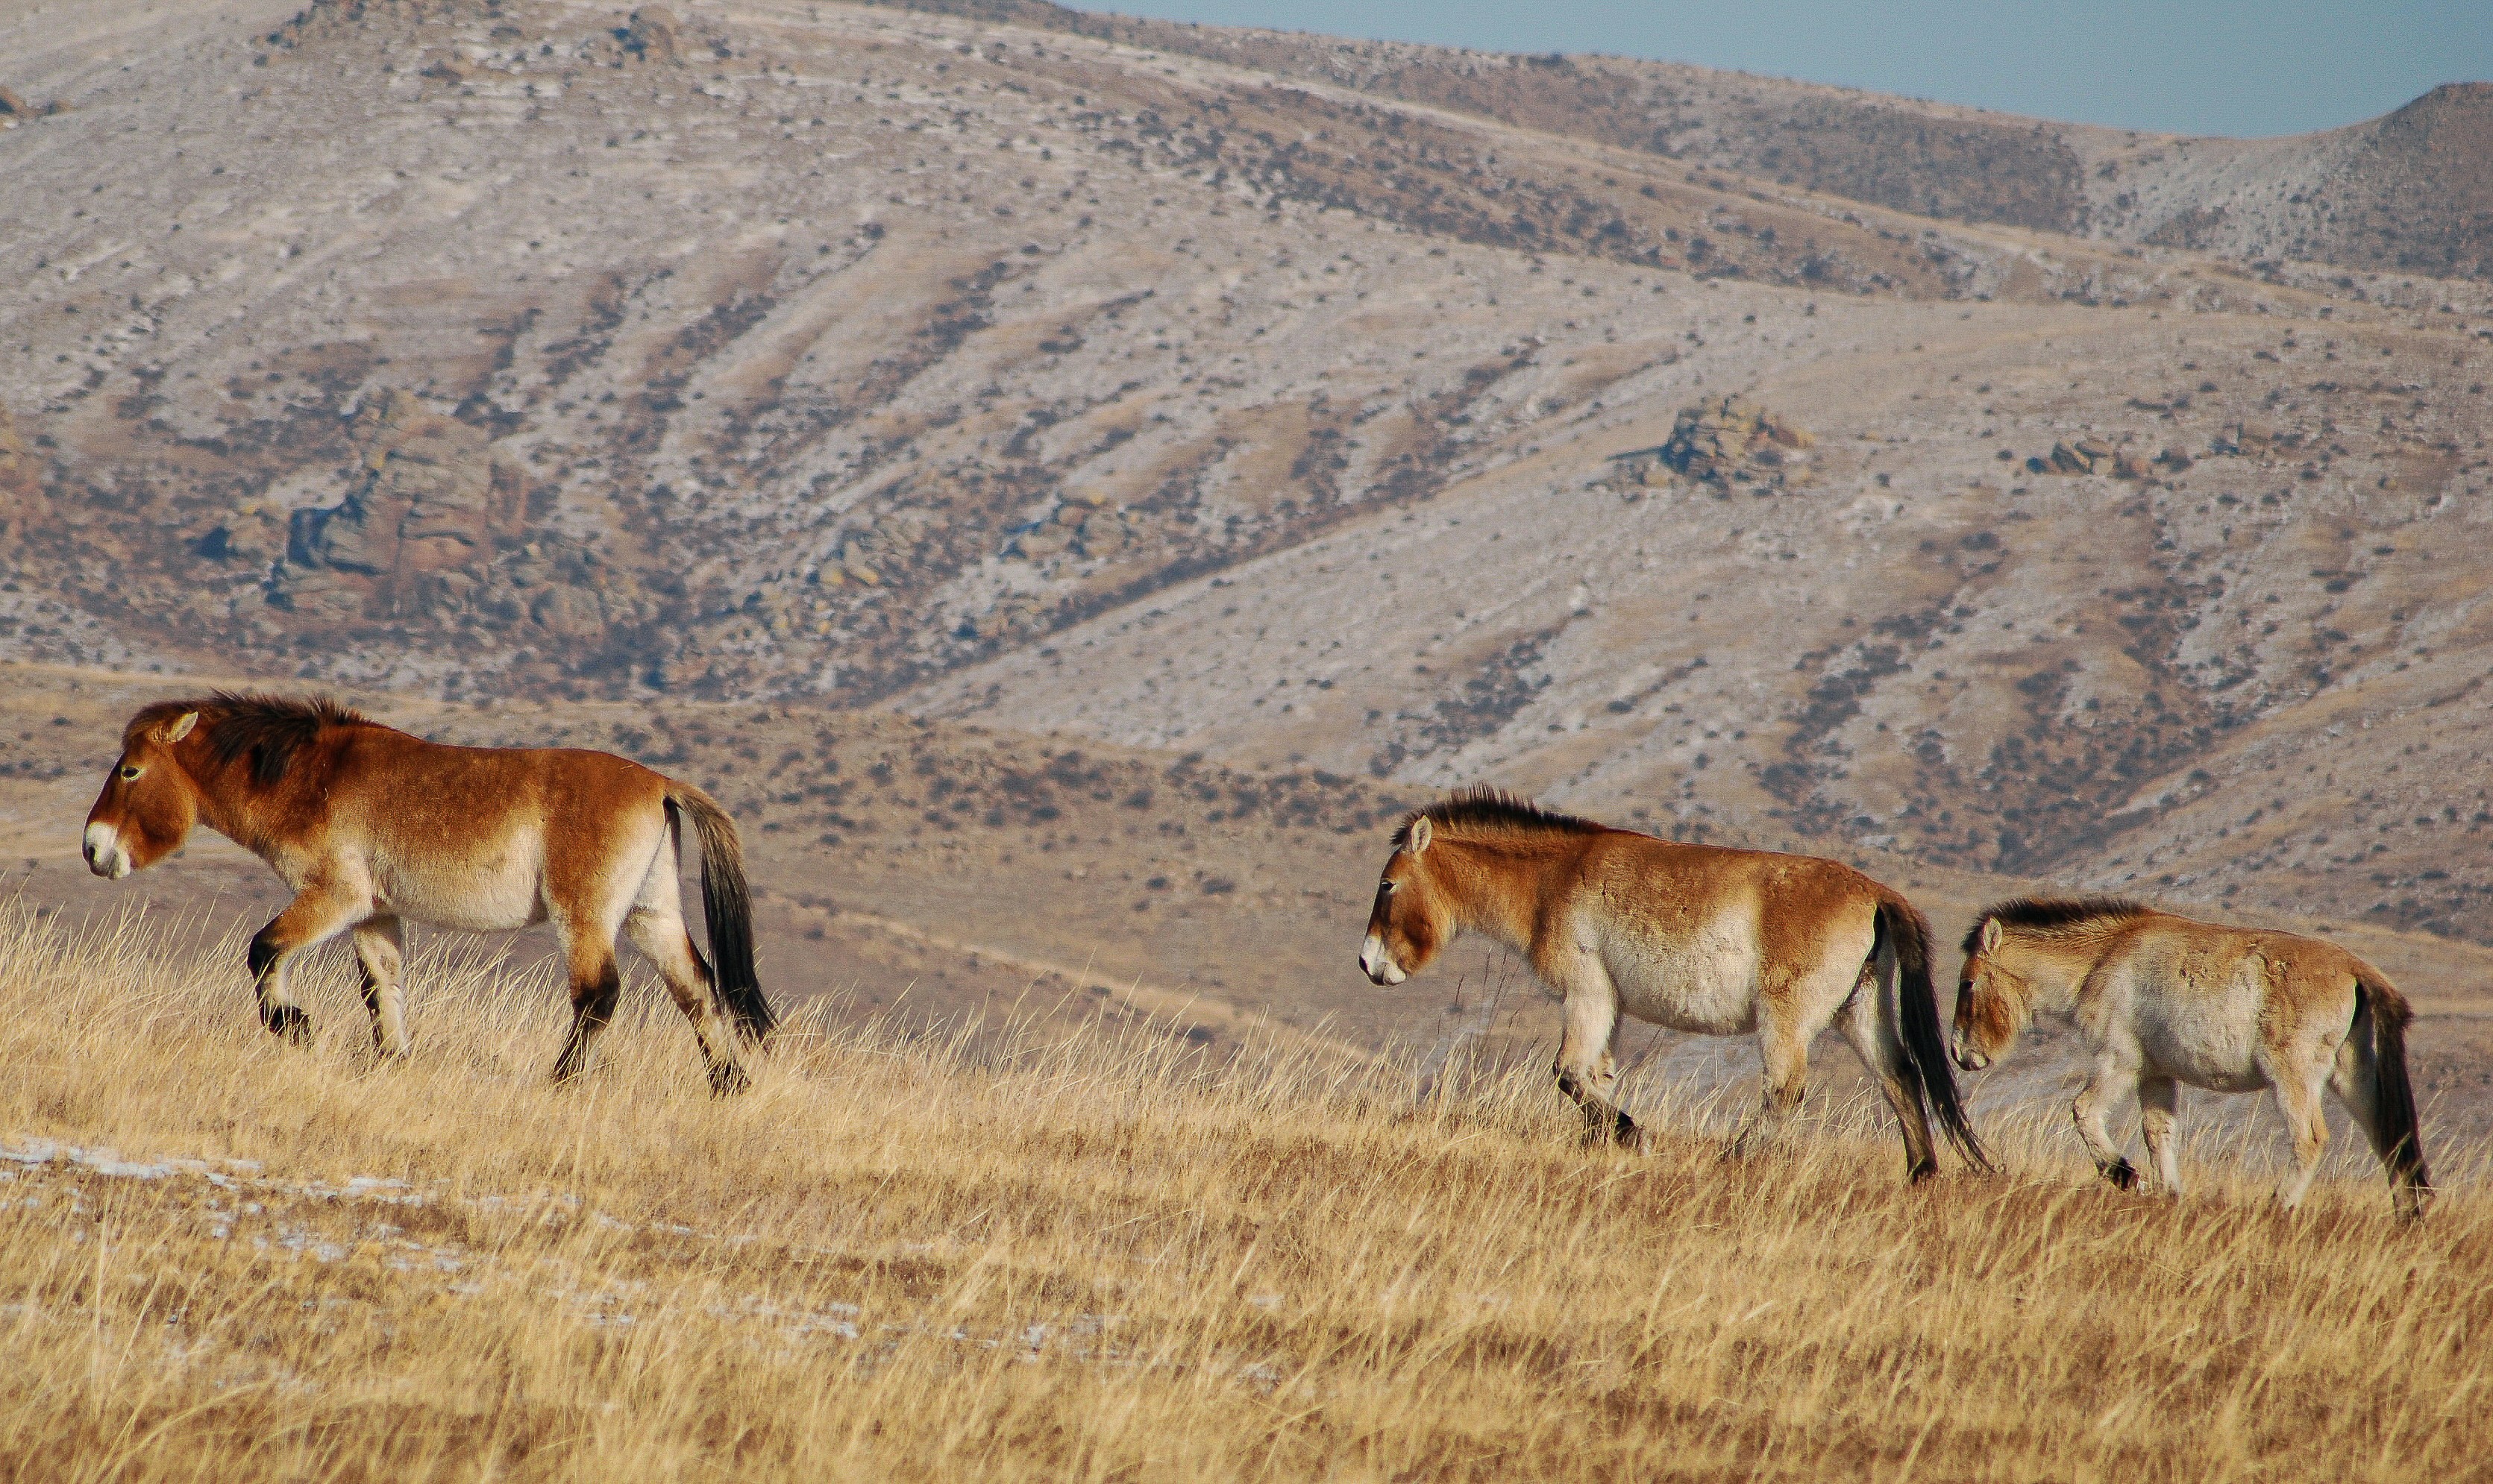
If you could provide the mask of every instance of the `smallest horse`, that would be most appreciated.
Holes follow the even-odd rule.
[[[84,857],[95,874],[117,879],[163,859],[201,822],[263,858],[297,895],[251,942],[248,961],[265,1025],[285,1039],[308,1044],[311,1024],[286,985],[290,958],[344,931],[351,932],[378,1051],[394,1057],[408,1052],[402,987],[403,920],[474,932],[512,930],[551,919],[561,935],[576,1020],[553,1074],[560,1082],[585,1069],[591,1040],[612,1017],[620,988],[615,940],[621,930],[651,959],[698,1038],[714,1093],[735,1093],[748,1083],[723,1021],[759,1046],[774,1022],[754,971],[749,897],[734,822],[707,793],[615,755],[584,750],[463,748],[433,743],[377,724],[327,699],[300,701],[219,693],[205,698],[153,703],[127,724],[121,754],[85,823]],[[683,923],[677,875],[682,820],[690,817],[703,854],[705,907],[715,970],[692,942]]]
[[[2387,1170],[2400,1213],[2417,1217],[2431,1193],[2404,1046],[2410,1004],[2377,969],[2334,944],[2296,935],[2205,924],[2117,897],[2007,901],[1986,909],[1967,936],[1955,1025],[1955,1057],[1966,1071],[1978,1070],[2003,1054],[2037,1012],[2070,1016],[2090,1046],[2094,1067],[2071,1109],[2079,1133],[2105,1177],[2125,1190],[2137,1184],[2137,1172],[2108,1133],[2105,1115],[2121,1094],[2134,1088],[2141,1106],[2143,1132],[2158,1179],[2170,1195],[2181,1193],[2174,1142],[2180,1082],[2222,1093],[2271,1089],[2293,1139],[2297,1166],[2277,1194],[2289,1210],[2304,1198],[2328,1138],[2320,1096],[2326,1084],[2367,1135]]]

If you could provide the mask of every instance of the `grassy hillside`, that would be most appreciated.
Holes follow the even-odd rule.
[[[312,986],[324,1035],[312,1053],[281,1051],[243,1014],[239,977],[163,954],[164,923],[72,935],[14,907],[0,921],[0,1458],[23,1477],[2460,1477],[2485,1455],[2493,1220],[2477,1151],[2437,1150],[2455,1185],[2418,1228],[2397,1227],[2377,1183],[2326,1183],[2293,1219],[2204,1162],[2200,1195],[2179,1209],[2095,1186],[2056,1127],[1993,1123],[2007,1173],[1906,1189],[1896,1149],[1857,1108],[1837,1110],[1781,1156],[1725,1164],[1713,1110],[1639,1089],[1667,1133],[1643,1159],[1578,1151],[1538,1068],[1470,1068],[1420,1097],[1396,1069],[1251,1049],[1224,1065],[1149,1030],[986,1028],[930,1039],[799,1021],[752,1095],[724,1105],[702,1096],[687,1035],[646,1006],[617,1022],[596,1074],[560,1093],[540,1078],[558,1031],[553,984],[478,958],[421,964],[413,1061],[375,1071],[343,978]]]

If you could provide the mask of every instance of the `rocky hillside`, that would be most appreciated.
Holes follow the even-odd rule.
[[[2305,135],[2258,140],[2168,135],[2057,123],[1841,88],[1674,64],[1600,56],[1520,56],[1089,15],[1033,0],[919,0],[927,10],[990,16],[1220,60],[1395,100],[1449,108],[1934,218],[2014,224],[2129,245],[2201,248],[2249,261],[2309,260],[2378,273],[2493,278],[2493,81],[2451,82],[2377,120]]]
[[[21,208],[0,217],[0,656],[310,677],[436,697],[686,697],[902,709],[1414,787],[1489,779],[1696,835],[1836,840],[1926,860],[2493,936],[2493,802],[2483,797],[2481,564],[2493,296],[2466,280],[2360,281],[2057,232],[2045,206],[1899,196],[1955,223],[1834,195],[1807,172],[1716,168],[1674,140],[1587,138],[1294,63],[1252,35],[1188,41],[796,0],[675,13],[563,0],[347,0],[160,13],[133,0],[60,0],[0,23],[22,112],[1,121],[0,164]],[[1562,114],[1572,62],[1472,58],[1464,66]],[[2049,175],[1989,134],[1967,176],[2024,192]]]

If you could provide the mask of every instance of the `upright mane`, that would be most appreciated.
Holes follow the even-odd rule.
[[[145,707],[133,718],[125,730],[125,747],[145,731],[195,710],[199,715],[199,728],[214,762],[223,767],[248,753],[253,784],[266,787],[280,781],[298,752],[315,741],[323,726],[369,725],[369,719],[332,697],[290,698],[264,695],[218,691],[205,697],[158,702]]]
[[[2134,899],[2105,894],[2065,898],[2014,898],[1988,906],[1978,917],[1962,943],[1962,951],[1969,955],[1975,951],[1984,927],[1995,920],[2004,928],[2021,928],[2047,934],[2084,928],[2106,919],[2125,920],[2148,913],[2154,909]]]
[[[1391,842],[1396,849],[1407,846],[1414,824],[1427,817],[1434,829],[1471,834],[1576,835],[1607,832],[1611,827],[1553,810],[1495,787],[1470,787],[1457,790],[1445,799],[1404,816]]]

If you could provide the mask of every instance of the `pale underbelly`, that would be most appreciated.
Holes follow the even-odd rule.
[[[1754,975],[1748,965],[1641,964],[1617,965],[1611,973],[1625,1016],[1681,1032],[1716,1035],[1750,1034],[1757,1028]]]
[[[451,880],[414,874],[401,876],[384,883],[375,894],[375,909],[417,923],[459,931],[491,932],[514,930],[546,920],[547,912],[535,871],[509,871],[479,877]]]
[[[2177,1027],[2152,1024],[2139,1027],[2136,1033],[2147,1069],[2197,1087],[2223,1092],[2248,1092],[2264,1089],[2271,1084],[2257,1053],[2255,1032],[2247,1025],[2237,1035],[2215,1027]]]

